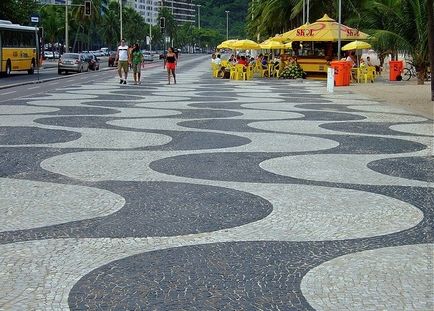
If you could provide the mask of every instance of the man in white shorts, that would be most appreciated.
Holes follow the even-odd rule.
[[[129,51],[128,47],[125,43],[124,39],[121,40],[121,44],[117,49],[117,51],[116,58],[118,62],[118,72],[120,79],[120,84],[126,84],[127,76],[128,76],[129,58]],[[122,69],[124,72],[124,79],[122,79]]]

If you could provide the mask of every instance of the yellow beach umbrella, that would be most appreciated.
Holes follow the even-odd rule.
[[[265,49],[272,49],[270,50],[277,49],[284,49],[286,45],[280,42],[270,40],[266,40],[260,44],[260,48]]]
[[[260,49],[260,45],[257,43],[251,40],[246,39],[244,40],[239,40],[230,44],[230,48],[237,49]]]
[[[322,18],[311,24],[306,24],[301,26],[286,33],[282,36],[285,40],[290,41],[338,41],[339,37],[339,28],[341,33],[341,40],[343,41],[364,40],[368,39],[368,35],[358,30],[344,25],[337,22],[326,14]]]
[[[366,49],[370,49],[371,47],[371,45],[369,43],[361,41],[357,41],[357,40],[343,46],[342,49],[344,51],[355,50]]]
[[[292,49],[292,42],[287,42],[289,43],[284,44],[284,48],[287,49]]]
[[[217,46],[218,50],[219,49],[231,48],[231,44],[239,40],[235,39],[230,39],[232,40],[227,40],[222,42],[222,43]]]
[[[273,37],[273,40],[281,42],[283,42],[290,41],[287,38],[293,35],[296,29],[292,29],[294,30],[291,30],[282,34],[276,35],[277,36]],[[307,23],[303,25],[298,28],[305,27],[306,27],[311,24]]]
[[[278,34],[273,37],[269,39],[268,40],[280,42],[284,42],[286,40],[283,38],[283,34]]]

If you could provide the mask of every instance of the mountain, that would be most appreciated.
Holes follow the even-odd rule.
[[[245,37],[245,24],[249,0],[195,0],[194,3],[201,5],[200,11],[201,19],[201,27],[205,27],[214,29],[220,32],[226,38],[226,15],[225,11],[230,11],[228,16],[229,26],[229,37],[241,39]]]

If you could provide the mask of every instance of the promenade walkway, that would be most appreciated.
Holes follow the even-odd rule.
[[[114,75],[103,81],[57,89],[47,93],[0,103],[0,310],[358,310],[433,310],[433,238],[434,176],[432,120],[351,93],[327,94],[323,82],[275,80],[231,81],[211,78],[208,58],[201,58],[199,64],[188,60],[180,63],[177,85],[167,85],[162,68],[146,71],[142,86],[120,85]]]

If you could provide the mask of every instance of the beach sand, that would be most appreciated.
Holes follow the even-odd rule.
[[[424,85],[417,85],[416,79],[412,79],[409,81],[388,81],[388,72],[384,72],[381,76],[378,77],[374,83],[354,83],[347,87],[341,87],[346,90],[357,94],[363,94],[374,100],[387,103],[391,105],[396,105],[410,112],[434,120],[434,103],[431,99],[431,88],[430,81],[426,81]],[[339,88],[334,89],[339,92]]]
[[[361,83],[359,84],[353,84],[346,89],[357,94],[364,94],[370,98],[381,102],[385,102],[392,105],[396,105],[410,112],[423,116],[432,120],[434,119],[434,103],[431,99],[431,91],[430,82],[426,82],[425,85],[417,85],[415,81],[401,82],[377,82],[368,84]]]

